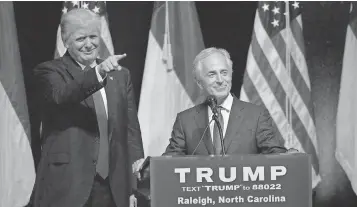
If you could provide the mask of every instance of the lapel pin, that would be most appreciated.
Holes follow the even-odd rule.
[[[111,76],[108,77],[110,78],[108,79],[113,80],[113,77]]]

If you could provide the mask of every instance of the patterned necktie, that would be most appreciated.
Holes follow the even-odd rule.
[[[222,152],[222,148],[220,136],[218,127],[216,123],[217,122],[214,122],[213,137],[213,143],[215,151],[215,155],[220,155]],[[218,120],[220,124],[222,129],[222,134],[223,132],[224,126],[224,122],[223,117],[221,111],[222,108],[220,107],[217,108],[218,112]],[[222,138],[223,140],[223,137]]]
[[[99,175],[104,179],[108,176],[109,170],[109,151],[108,130],[108,121],[104,103],[100,90],[99,90],[92,95],[95,107],[99,131],[100,138],[99,139],[100,143],[99,144],[99,149],[98,158],[96,166],[96,170]],[[85,70],[88,70],[88,67],[86,67]]]

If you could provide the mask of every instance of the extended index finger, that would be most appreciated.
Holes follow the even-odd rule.
[[[125,53],[121,55],[114,55],[114,56],[116,60],[117,61],[118,61],[126,57],[126,53]]]

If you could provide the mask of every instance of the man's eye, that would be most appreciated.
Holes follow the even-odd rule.
[[[81,42],[84,41],[85,38],[83,37],[79,37],[81,38],[78,38],[75,40]]]
[[[213,73],[209,73],[208,76],[209,77],[211,78],[215,76],[215,74]]]

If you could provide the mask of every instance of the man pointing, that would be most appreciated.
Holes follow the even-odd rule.
[[[42,154],[37,173],[34,202],[34,207],[79,207],[83,206],[120,207],[135,206],[136,200],[131,191],[135,186],[132,182],[132,164],[144,156],[135,100],[129,70],[117,63],[127,55],[113,55],[104,60],[98,59],[98,55],[100,48],[100,28],[101,24],[99,16],[86,9],[74,9],[63,15],[61,22],[62,39],[68,51],[63,57],[40,64],[34,69],[42,112]]]

